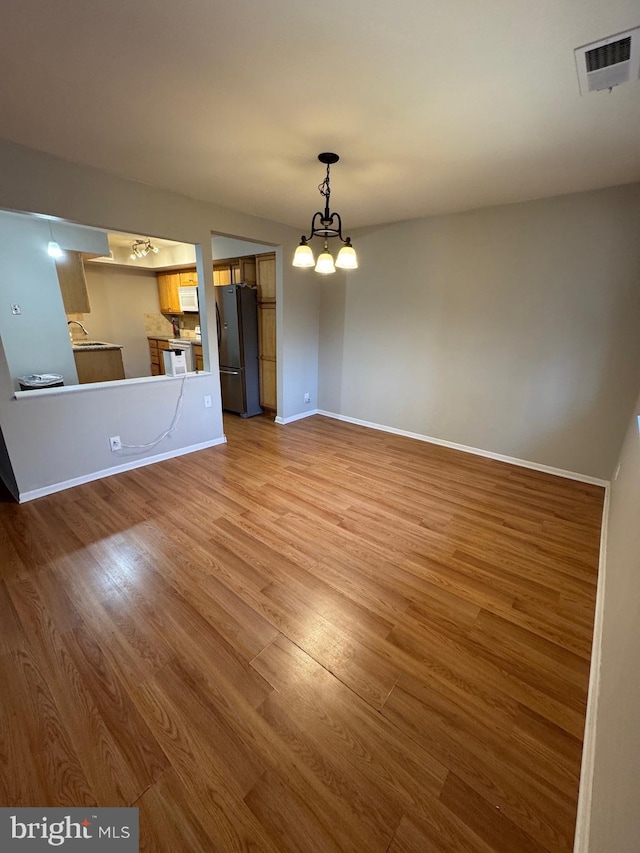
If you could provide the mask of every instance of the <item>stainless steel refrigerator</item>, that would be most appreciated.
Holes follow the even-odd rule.
[[[223,409],[248,417],[262,413],[259,401],[259,351],[258,342],[257,291],[243,283],[215,287],[221,389]]]

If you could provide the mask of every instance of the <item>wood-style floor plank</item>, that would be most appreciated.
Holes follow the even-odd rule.
[[[227,444],[108,478],[20,506],[0,500],[0,805],[134,805],[140,809],[141,849],[158,853],[253,851],[276,853],[569,853],[573,843],[597,577],[603,489],[316,416],[281,428],[263,416],[245,420],[226,416]]]

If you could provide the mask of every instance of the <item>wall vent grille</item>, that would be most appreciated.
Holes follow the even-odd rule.
[[[587,71],[590,73],[615,64],[626,62],[630,59],[631,37],[627,37],[593,49],[587,50],[585,54],[587,67]]]
[[[640,79],[640,27],[582,46],[574,50],[581,94],[609,89],[626,82]]]

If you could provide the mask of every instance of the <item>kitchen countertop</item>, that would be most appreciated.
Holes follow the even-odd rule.
[[[94,351],[121,350],[123,346],[108,342],[98,341],[93,342],[73,341],[72,346],[73,352]]]
[[[191,344],[201,346],[202,342],[201,338],[176,338],[172,336],[154,335],[147,335],[147,340],[156,340],[176,342],[187,344]]]

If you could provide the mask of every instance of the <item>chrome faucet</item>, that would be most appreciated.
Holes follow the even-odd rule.
[[[72,320],[68,321],[68,326],[72,325],[70,324],[75,324],[79,326],[82,330],[85,336],[88,336],[88,331],[84,325],[80,322],[75,320]],[[69,330],[70,337],[72,335],[71,330]]]

